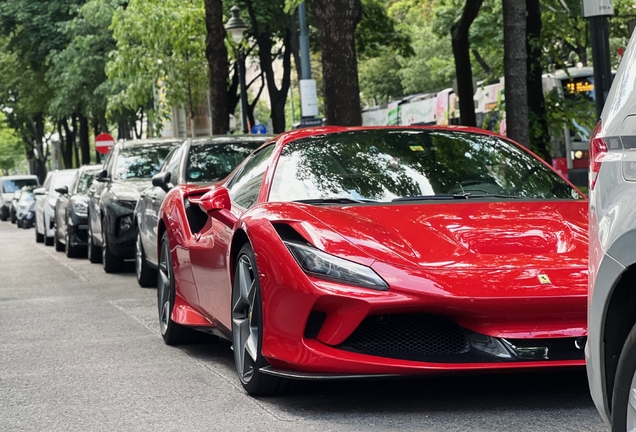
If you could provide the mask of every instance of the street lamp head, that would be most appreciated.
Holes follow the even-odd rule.
[[[225,29],[230,32],[235,43],[240,43],[243,39],[244,33],[248,30],[248,26],[246,22],[241,18],[239,14],[240,10],[237,6],[233,6],[231,9],[232,16],[225,25]]]

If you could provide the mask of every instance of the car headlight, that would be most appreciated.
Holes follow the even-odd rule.
[[[138,201],[133,200],[113,199],[113,203],[119,206],[132,210],[134,210],[136,206],[137,202]]]
[[[366,266],[343,259],[326,253],[313,247],[297,243],[284,241],[285,244],[300,266],[307,274],[323,279],[332,280],[349,284],[384,291],[388,290],[389,286],[374,270]]]
[[[87,216],[88,208],[87,204],[83,201],[73,202],[73,211],[76,215],[81,216]]]
[[[125,216],[119,219],[119,233],[121,234],[132,229],[133,225],[132,219],[131,216]]]

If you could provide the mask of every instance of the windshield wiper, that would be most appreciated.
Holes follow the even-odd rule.
[[[430,195],[410,196],[402,197],[393,199],[392,202],[413,201],[438,200],[446,200],[463,199],[467,199],[470,194],[441,194],[437,195]]]
[[[376,201],[371,200],[361,200],[350,198],[341,197],[343,198],[325,198],[307,199],[295,200],[294,202],[309,204],[361,204],[368,203]]]
[[[517,199],[522,197],[513,195],[499,194],[480,194],[464,193],[462,194],[446,194],[432,195],[410,196],[398,198],[393,199],[392,202],[411,201],[441,200],[462,200],[485,198],[500,198]]]
[[[464,195],[466,195],[466,199],[485,198],[502,198],[515,199],[519,199],[523,197],[517,195],[497,194],[476,194],[478,195],[468,193]]]

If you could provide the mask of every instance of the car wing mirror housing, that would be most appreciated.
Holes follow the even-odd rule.
[[[67,186],[63,186],[58,188],[57,188],[54,190],[58,193],[62,195],[68,195],[68,193],[69,191]]]
[[[202,196],[200,200],[199,205],[202,210],[208,214],[223,210],[231,210],[231,202],[228,189],[221,186],[213,189]]]
[[[170,183],[171,179],[171,172],[160,172],[152,177],[152,186],[159,187],[166,192],[167,192],[174,186]]]
[[[103,170],[96,174],[95,179],[98,182],[109,182],[110,180],[110,178],[108,176],[108,172],[107,170]]]
[[[38,196],[45,195],[46,193],[46,189],[44,188],[37,188],[33,190],[33,194],[34,196]]]

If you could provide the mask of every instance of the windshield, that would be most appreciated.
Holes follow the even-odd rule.
[[[504,195],[510,197],[580,199],[579,194],[554,172],[534,157],[507,141],[495,136],[466,132],[439,130],[385,130],[356,131],[312,137],[288,144],[282,151],[275,173],[270,194],[270,201],[287,201],[336,198],[348,198],[356,200],[390,201],[404,197],[447,195]]]
[[[32,187],[37,187],[38,183],[36,179],[15,179],[11,180],[3,180],[3,193],[12,193],[20,189],[25,186]]]
[[[177,143],[170,146],[155,146],[133,147],[123,148],[119,153],[115,170],[115,178],[120,180],[127,179],[145,179],[150,178],[159,172],[164,160],[168,154]]]
[[[86,195],[88,192],[88,190],[94,180],[96,171],[85,171],[79,179],[78,181],[76,194]]]
[[[228,176],[248,155],[262,144],[261,142],[237,142],[220,144],[216,143],[202,144],[191,147],[189,154],[186,171],[186,182],[201,182],[218,181]]]
[[[65,186],[69,187],[71,185],[74,178],[77,173],[77,170],[71,170],[69,171],[66,170],[62,171],[58,171],[56,177],[55,175],[54,184],[52,190]]]

